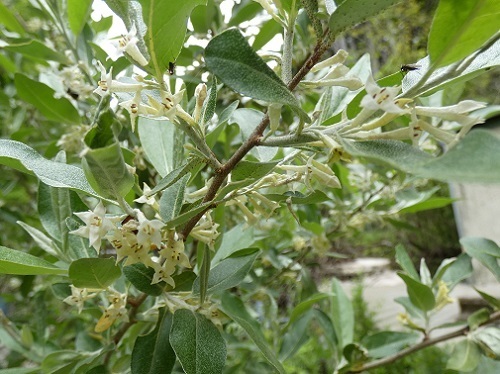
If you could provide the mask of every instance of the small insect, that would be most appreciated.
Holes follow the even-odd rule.
[[[405,64],[401,66],[400,70],[403,75],[409,72],[410,71],[418,70],[421,66],[422,65],[414,64]]]
[[[175,72],[175,62],[169,62],[169,64],[168,71],[170,75],[173,75]]]

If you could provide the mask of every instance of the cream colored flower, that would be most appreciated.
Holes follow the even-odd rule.
[[[127,35],[123,35],[119,42],[119,48],[118,48],[121,52],[125,52],[131,58],[142,66],[144,66],[148,64],[146,57],[142,54],[137,45],[139,40],[136,35],[137,35],[137,30],[135,24],[133,24],[131,29]]]
[[[98,294],[96,293],[89,293],[89,290],[86,288],[78,288],[70,284],[72,295],[67,297],[62,301],[70,305],[74,305],[77,306],[78,312],[79,314],[82,311],[84,304],[85,301],[90,299],[96,296]]]
[[[92,246],[99,252],[101,244],[101,240],[105,237],[108,232],[115,229],[117,222],[121,221],[123,216],[107,217],[105,216],[106,210],[101,200],[93,211],[74,213],[77,216],[86,224],[75,230],[69,233],[83,237],[88,238],[91,246]]]
[[[387,113],[391,113],[402,114],[408,112],[395,103],[395,96],[400,92],[400,87],[379,87],[370,74],[366,82],[365,87],[367,94],[363,98],[360,104],[362,107],[372,111],[381,110]]]

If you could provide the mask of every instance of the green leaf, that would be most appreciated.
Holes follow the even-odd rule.
[[[421,177],[453,182],[466,183],[500,183],[500,158],[496,157],[500,148],[500,140],[488,131],[484,130],[474,130],[469,134],[453,148],[442,156],[434,159],[427,163],[421,165],[415,174]]]
[[[54,61],[66,64],[69,62],[65,55],[54,50],[50,48],[39,40],[30,40],[28,41],[6,45],[4,48],[9,51],[16,53],[19,53],[25,56],[44,63],[48,61]]]
[[[123,267],[123,272],[128,281],[129,281],[140,291],[149,295],[158,296],[164,292],[165,282],[155,283],[157,284],[151,284],[155,271],[153,268],[147,267],[141,263],[136,263],[129,266]]]
[[[207,123],[212,119],[215,113],[216,106],[217,100],[217,80],[214,75],[212,78],[212,83],[210,88],[208,91],[206,100],[204,102],[201,113],[202,113],[202,119],[201,124],[204,128]]]
[[[495,156],[500,148],[500,140],[486,130],[474,130],[454,147],[442,156],[438,157],[432,157],[428,154],[423,152],[408,144],[393,140],[383,140],[360,142],[343,141],[346,151],[354,156],[363,157],[375,160],[420,177],[449,182],[468,183],[500,183],[500,158]]]
[[[92,0],[67,0],[67,15],[70,27],[72,31],[75,35],[79,35],[81,32],[85,24],[89,20],[92,7]]]
[[[164,221],[168,221],[174,219],[179,213],[182,207],[186,185],[189,178],[191,174],[188,173],[175,183],[164,190],[160,200],[160,215]]]
[[[66,275],[68,270],[59,268],[48,262],[40,258],[27,253],[1,246],[0,247],[0,273],[3,274],[28,275],[36,275],[55,274]]]
[[[255,162],[247,161],[243,160],[238,163],[231,173],[233,181],[239,181],[247,179],[252,179],[256,180],[261,178],[266,175],[276,166],[277,162],[269,162],[265,163],[261,162]]]
[[[172,276],[175,283],[175,288],[168,284],[166,284],[165,291],[168,292],[174,291],[177,292],[191,292],[193,283],[197,276],[192,270],[186,270],[181,273]]]
[[[317,322],[324,332],[323,335],[328,342],[333,351],[338,346],[338,342],[332,322],[328,315],[318,308],[313,308],[312,311]]]
[[[263,113],[254,109],[244,108],[239,108],[233,112],[229,119],[229,123],[237,123],[240,128],[241,143],[243,143],[252,136],[252,134],[264,117]],[[258,161],[265,162],[269,161],[274,158],[274,157],[278,151],[278,147],[272,147],[258,146],[251,149],[250,153],[258,159]]]
[[[259,249],[253,249],[251,253],[245,251],[245,255],[241,256],[237,256],[238,253],[234,254],[234,257],[230,257],[223,260],[210,270],[208,281],[207,293],[213,293],[234,287],[241,283],[250,270],[255,260],[260,253]],[[200,293],[200,280],[198,277],[193,284],[193,293],[198,294]]]
[[[406,214],[410,213],[411,214],[415,213],[429,210],[442,208],[448,206],[453,203],[457,199],[442,197],[434,197],[436,198],[431,198],[425,201],[417,203],[411,206],[404,208],[398,212],[401,214]]]
[[[496,297],[481,291],[476,288],[475,289],[486,302],[490,305],[496,310],[499,310],[500,308],[500,299]]]
[[[164,177],[174,170],[174,161],[175,151],[174,147],[175,137],[175,128],[174,124],[166,120],[155,120],[142,117],[139,117],[138,122],[138,132],[144,152],[160,176]]]
[[[185,373],[188,374],[209,373],[213,374],[222,373],[225,365],[226,355],[226,347],[225,342],[219,331],[213,323],[200,314],[184,309],[180,309],[174,313],[171,331],[169,340]]]
[[[44,183],[50,186],[55,187],[67,188],[87,194],[96,197],[100,197],[92,188],[85,177],[83,170],[77,167],[63,163],[51,161],[44,158],[30,147],[20,142],[6,139],[0,139],[0,164],[2,164],[36,176]]]
[[[140,336],[136,339],[132,353],[131,362],[131,374],[142,374],[171,373],[176,360],[175,354],[169,341],[170,330],[172,325],[172,315],[163,309],[160,309],[160,315],[155,329],[149,334],[144,336]]]
[[[432,279],[432,285],[433,287],[437,286],[444,275],[450,266],[452,266],[457,260],[457,258],[450,258],[448,259],[444,259],[439,266],[434,275]]]
[[[470,331],[473,331],[486,322],[490,319],[490,312],[488,308],[482,308],[480,309],[475,311],[467,317],[467,323],[470,329]]]
[[[432,277],[430,273],[430,271],[426,263],[425,258],[421,258],[420,266],[420,270],[419,271],[421,283],[430,287],[432,286]]]
[[[244,224],[240,224],[235,226],[228,231],[224,232],[221,240],[220,245],[215,254],[212,260],[212,264],[214,265],[238,251],[245,248],[249,248],[255,242],[254,231],[253,227],[248,227]]]
[[[447,369],[465,372],[470,372],[474,370],[477,366],[479,362],[481,355],[480,350],[477,344],[469,339],[464,339],[454,345],[453,350],[449,359],[446,366]]]
[[[198,214],[206,210],[211,206],[212,206],[213,202],[209,202],[201,204],[200,205],[179,215],[173,219],[169,221],[165,222],[167,228],[173,228],[181,225],[185,223]]]
[[[402,272],[398,272],[398,275],[402,278],[406,285],[407,289],[408,295],[412,303],[422,311],[427,311],[431,310],[435,307],[436,301],[432,289],[413,278]]]
[[[391,140],[383,140],[369,141],[353,142],[340,139],[345,149],[351,155],[359,157],[365,157],[369,159],[375,160],[408,173],[414,173],[419,169],[421,165],[432,160],[432,156],[408,144],[399,141]]]
[[[14,368],[4,369],[0,369],[0,374],[27,374],[38,373],[42,372],[40,367],[31,367],[29,368]]]
[[[240,2],[239,4],[235,4],[232,10],[232,16],[228,24],[228,27],[237,26],[246,21],[251,21],[260,11],[261,13],[262,8],[259,3],[252,1],[248,1],[244,2]]]
[[[16,32],[22,35],[25,33],[24,29],[18,20],[5,4],[2,2],[0,2],[0,24],[6,25],[4,26],[11,31]]]
[[[480,347],[488,357],[498,360],[500,357],[500,329],[497,327],[487,327],[477,331],[473,333],[473,339],[478,343]]]
[[[228,121],[231,116],[240,103],[236,100],[226,107],[220,115],[219,119],[219,123],[216,128],[209,133],[206,137],[206,142],[208,146],[212,148],[216,143],[220,135],[226,127]]]
[[[401,267],[408,275],[414,279],[419,281],[420,277],[412,261],[403,245],[399,244],[396,246],[396,250],[395,259],[397,264],[401,266]]]
[[[60,188],[52,188],[43,183],[40,183],[38,191],[38,211],[40,215],[40,220],[47,233],[53,238],[62,243],[64,235],[67,238],[68,229],[65,223],[66,218],[71,217],[73,213],[70,205],[69,190]]]
[[[208,44],[205,50],[205,61],[209,70],[220,78],[222,82],[236,91],[246,96],[271,103],[278,103],[288,105],[306,122],[311,122],[306,113],[300,108],[300,104],[282,81],[274,72],[255,52],[248,44],[245,38],[238,29],[230,29],[214,37]]]
[[[271,200],[279,202],[284,201],[290,198],[292,204],[304,204],[309,205],[316,204],[331,200],[331,198],[327,196],[323,191],[316,190],[308,195],[304,195],[297,191],[289,191],[283,194],[266,194],[265,196]]]
[[[255,343],[269,363],[281,374],[285,374],[286,372],[283,366],[276,356],[275,352],[270,347],[266,341],[261,329],[261,325],[250,315],[241,299],[228,293],[224,293],[221,299],[221,308],[223,312],[244,329],[251,339]]]
[[[125,197],[130,191],[134,184],[135,180],[133,175],[129,172],[124,160],[120,144],[116,141],[110,145],[102,148],[94,149],[90,149],[86,152],[82,161],[83,168],[87,179],[95,190],[101,195],[106,198],[119,201],[121,197]]]
[[[252,48],[257,51],[270,41],[275,35],[279,34],[282,30],[282,26],[272,18],[265,22],[259,27],[259,31],[254,40],[252,44]]]
[[[433,72],[424,85],[417,91],[413,92],[412,87],[416,85],[427,72],[430,67],[430,60],[428,55],[416,63],[420,66],[420,69],[407,73],[402,82],[402,90],[404,94],[411,90],[410,97],[423,96],[427,96],[433,93],[455,84],[463,83],[476,77],[481,74],[490,70],[500,65],[500,40],[497,40],[494,44],[484,51],[476,55],[470,64],[460,73],[457,69],[454,63],[445,67],[439,68]]]
[[[288,326],[290,326],[285,333],[282,338],[282,342],[280,350],[279,358],[283,361],[293,356],[307,341],[310,337],[308,329],[311,320],[314,316],[314,313],[309,309],[306,314],[292,324]]]
[[[459,4],[454,0],[441,0],[435,13],[431,29],[429,35],[428,50],[431,61],[436,63],[437,67],[447,65],[462,59],[466,57],[475,51],[496,33],[499,31],[498,18],[500,11],[500,3],[496,0],[462,0]]]
[[[319,112],[317,123],[322,124],[328,120],[342,112],[347,106],[360,92],[365,91],[361,89],[354,91],[347,89],[349,88],[338,86],[333,86],[329,87],[326,87],[317,104],[314,111]],[[371,75],[371,69],[370,54],[364,54],[353,66],[346,75],[346,77],[358,77],[362,82],[366,82],[367,78]],[[356,116],[349,114],[349,119]]]
[[[39,230],[21,221],[16,222],[30,235],[39,247],[49,254],[56,257],[62,257],[59,249],[53,241],[54,240],[50,238]]]
[[[193,294],[199,294],[199,304],[203,305],[205,301],[209,285],[210,267],[210,251],[209,247],[205,245],[203,249],[203,255],[200,267],[199,276],[194,280],[193,285],[193,290],[196,290]]]
[[[151,196],[171,186],[178,181],[184,176],[195,168],[203,163],[203,160],[199,158],[190,159],[188,163],[181,166],[175,169],[168,174],[163,178],[158,183],[149,193],[147,196]]]
[[[500,267],[498,263],[498,259],[500,258],[500,247],[496,243],[491,240],[483,238],[475,237],[466,237],[459,240],[464,249],[467,254],[481,262],[485,266],[490,270],[500,283]]]
[[[15,73],[15,84],[19,97],[23,100],[33,105],[48,119],[57,122],[75,124],[80,124],[81,120],[78,111],[69,100],[63,97],[59,98],[54,97],[55,91],[51,88],[44,84],[31,79],[28,77],[20,73]]]
[[[369,360],[368,356],[368,352],[366,348],[357,343],[350,343],[344,347],[343,351],[343,355],[351,365],[355,366],[366,362]]]
[[[84,258],[72,262],[69,268],[69,276],[74,286],[80,288],[105,289],[121,276],[121,272],[120,267],[115,265],[115,259],[111,258]]]
[[[91,368],[98,364],[104,354],[112,349],[111,344],[101,349],[91,352],[81,352],[70,350],[59,350],[48,353],[43,359],[41,366],[41,373],[73,374],[72,373],[78,374],[89,373]]]
[[[403,306],[408,314],[409,314],[413,317],[420,319],[424,317],[424,315],[423,311],[417,308],[411,301],[408,297],[399,297],[394,299],[395,302]]]
[[[290,318],[287,326],[289,326],[293,323],[305,313],[311,309],[314,305],[321,301],[330,297],[330,295],[323,293],[318,293],[311,296],[294,307],[290,315]]]
[[[421,334],[414,332],[404,332],[382,331],[369,336],[363,339],[362,343],[365,348],[368,349],[370,357],[376,358],[380,358],[393,355],[405,348],[414,344],[421,338]]]
[[[206,34],[211,28],[213,24],[218,21],[218,17],[220,16],[220,12],[218,8],[219,7],[214,4],[214,0],[208,0],[207,5],[197,6],[192,12],[190,16],[190,20],[193,26],[194,32],[198,34]]]
[[[354,314],[352,304],[342,287],[341,282],[335,278],[332,281],[332,291],[333,295],[330,297],[331,305],[331,310],[330,317],[332,321],[339,344],[340,351],[349,344],[352,343],[354,334]]]
[[[157,77],[162,77],[163,73],[168,69],[170,62],[175,62],[184,43],[188,19],[195,6],[202,5],[206,5],[207,0],[139,0],[142,6],[144,23],[146,24],[147,30],[144,39],[151,57],[150,64],[154,71]]]
[[[386,9],[400,1],[401,0],[379,0],[375,1],[369,0],[347,0],[341,2],[331,15],[329,21],[330,33],[336,36],[346,30]]]
[[[471,257],[465,253],[460,254],[456,260],[445,272],[442,276],[442,280],[447,284],[450,290],[457,284],[463,280],[471,276],[473,272]]]
[[[111,27],[113,23],[113,16],[109,15],[111,16],[103,17],[100,20],[96,22],[92,20],[91,22],[91,26],[94,31],[96,34],[102,32],[108,31]],[[95,56],[93,56],[97,58],[99,57]]]

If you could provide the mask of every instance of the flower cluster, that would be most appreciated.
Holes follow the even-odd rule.
[[[82,312],[85,301],[89,300],[97,296],[102,291],[106,292],[106,297],[108,301],[108,306],[104,308],[102,306],[103,312],[94,329],[95,332],[100,333],[105,331],[110,328],[113,323],[117,320],[128,321],[128,316],[126,307],[127,299],[127,293],[121,293],[111,288],[104,290],[90,290],[86,288],[78,288],[72,285],[71,287],[72,294],[63,300],[67,304],[76,306],[79,314]]]
[[[184,94],[184,89],[174,94],[160,88],[156,82],[146,80],[140,76],[136,76],[134,81],[130,82],[119,81],[112,78],[112,67],[108,72],[101,62],[98,62],[101,73],[101,78],[98,83],[98,87],[93,92],[101,96],[113,93],[122,94],[122,100],[125,95],[128,95],[126,100],[123,100],[118,105],[129,112],[131,119],[132,125],[134,125],[137,117],[141,115],[160,118],[167,118],[172,121],[176,119],[177,111],[181,109],[178,105]]]
[[[124,216],[116,216],[112,217],[106,216],[104,206],[101,201],[93,211],[82,213],[74,213],[84,221],[85,225],[70,233],[88,238],[92,246],[98,251],[104,238],[116,249],[117,263],[125,258],[124,267],[138,262],[154,269],[155,273],[152,282],[153,284],[164,281],[174,287],[175,283],[172,276],[178,266],[190,267],[189,261],[184,252],[184,243],[173,230],[166,230],[163,222],[157,219],[147,219],[141,211],[135,210],[135,218],[130,218],[122,223]],[[198,236],[207,236],[206,232],[202,234],[201,230],[197,230]],[[211,240],[212,246],[216,237],[212,234]],[[217,227],[212,223],[212,229]]]
[[[97,292],[89,292],[89,289],[85,288],[78,288],[70,284],[72,294],[63,300],[67,304],[76,306],[80,314],[83,309],[84,304],[87,300],[91,299],[97,295]]]
[[[350,75],[350,69],[343,64],[348,57],[348,53],[344,50],[341,49],[333,56],[317,64],[311,69],[311,73],[318,73],[314,80],[303,80],[300,84],[302,87],[311,88],[333,86],[340,86],[348,88],[350,90],[356,90],[363,87],[362,81],[357,77]]]
[[[349,138],[362,140],[377,139],[412,140],[413,144],[418,145],[424,131],[449,147],[453,147],[474,125],[483,122],[482,117],[470,113],[485,107],[484,103],[469,100],[465,100],[455,105],[434,107],[430,106],[418,106],[413,104],[413,100],[405,98],[397,98],[401,87],[379,87],[371,75],[366,81],[365,88],[367,93],[363,98],[360,104],[363,109],[352,119],[343,121],[342,125],[336,127],[334,133]],[[389,131],[382,132],[380,129],[402,115],[410,115],[409,126]],[[329,128],[322,133],[330,133]],[[458,133],[453,129],[459,127]],[[378,115],[379,111],[383,114]],[[451,122],[455,125],[450,126]]]
[[[341,186],[340,181],[331,168],[317,161],[310,157],[304,165],[282,165],[278,166],[280,169],[297,173],[309,190],[314,190],[311,183],[314,181],[318,183],[321,187],[334,188],[340,188]]]
[[[103,313],[96,325],[94,329],[95,332],[100,333],[105,331],[117,320],[121,320],[128,323],[128,316],[126,307],[127,299],[127,293],[120,293],[112,289],[108,289],[107,297],[109,304],[106,308],[103,308]]]

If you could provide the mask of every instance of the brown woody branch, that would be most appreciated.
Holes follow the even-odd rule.
[[[205,203],[213,200],[229,174],[250,150],[259,144],[262,139],[263,134],[269,123],[269,118],[267,113],[262,120],[249,137],[236,151],[226,163],[219,168],[215,170],[215,176],[209,189],[202,202]],[[328,48],[330,44],[328,36],[328,32],[325,32],[325,37],[317,42],[313,52],[309,58],[305,62],[287,86],[292,92],[304,77],[319,60],[323,54]],[[182,230],[181,235],[185,241],[190,232],[210,207],[207,207],[207,209],[201,212],[186,223]]]
[[[431,339],[424,340],[420,343],[402,350],[396,354],[379,359],[350,369],[347,373],[356,373],[365,371],[390,364],[398,360],[415,352],[436,344],[458,337],[467,335],[469,332],[469,326],[450,333]],[[482,326],[490,324],[500,320],[500,311],[496,311],[490,315],[490,318],[480,325]]]

